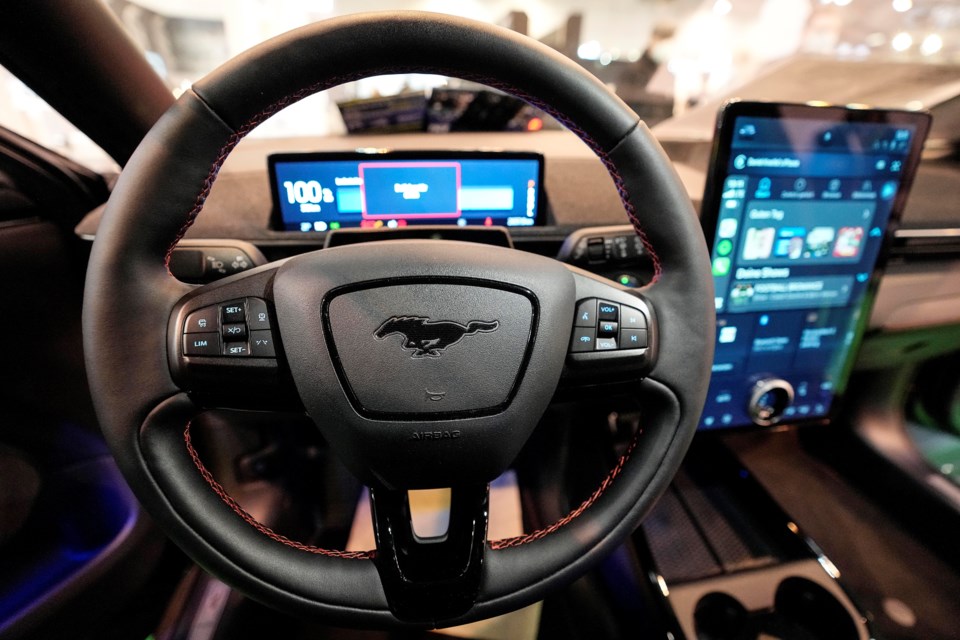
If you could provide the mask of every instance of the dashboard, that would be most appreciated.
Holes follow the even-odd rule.
[[[496,159],[495,149],[507,152],[511,160],[538,160],[536,181],[534,215],[528,216],[521,181],[512,193],[521,215],[535,222],[507,228],[501,221],[487,229],[518,249],[554,256],[629,286],[643,285],[652,275],[652,265],[626,222],[613,181],[591,151],[567,132],[542,132],[535,134],[469,133],[434,136],[421,134],[286,140],[246,139],[228,159],[200,217],[174,255],[171,267],[185,281],[204,282],[271,261],[341,242],[336,237],[420,233],[433,237],[458,238],[457,232],[481,231],[493,208],[461,225],[459,218],[472,215],[469,208],[440,228],[435,219],[417,218],[418,210],[380,219],[379,229],[363,228],[363,205],[359,211],[323,211],[326,184],[352,175],[286,173],[282,163],[292,157],[296,164],[348,160],[350,170],[359,170],[359,163],[368,159],[461,164],[472,156]],[[873,288],[876,292],[873,318],[856,316],[855,305],[826,305],[815,331],[806,333],[806,342],[855,348],[846,341],[850,322],[859,322],[865,330],[916,325],[911,311],[917,298],[960,296],[960,289],[936,273],[956,268],[953,260],[920,263],[903,258],[904,247],[913,241],[901,233],[930,227],[943,212],[938,209],[906,209],[893,246],[893,259],[881,283],[870,265],[877,251],[869,232],[876,226],[885,227],[891,199],[882,198],[884,181],[878,181],[875,200],[869,200],[873,225],[839,220],[833,227],[833,241],[813,242],[826,231],[811,231],[828,225],[818,223],[816,210],[806,210],[818,200],[790,200],[781,220],[769,223],[759,218],[739,222],[728,256],[731,261],[724,290],[718,332],[718,357],[737,358],[735,350],[759,337],[763,344],[779,344],[755,334],[757,327],[741,328],[742,322],[759,323],[763,315],[803,313],[801,309],[772,309],[761,307],[757,298],[732,311],[744,287],[732,286],[739,268],[752,278],[755,270],[788,268],[800,278],[817,277],[817,269],[844,270],[838,276],[852,281],[846,299],[855,301]],[[697,207],[701,207],[711,154],[709,141],[662,141]],[[749,200],[783,201],[782,192],[803,177],[817,196],[831,187],[826,176],[763,175],[745,170],[744,190],[752,190],[736,214],[749,217]],[[294,205],[298,205],[295,182],[318,182],[321,212],[294,210],[286,223],[280,210],[282,197],[291,205],[284,182],[292,183]],[[745,407],[743,385],[736,387],[737,413],[708,404],[701,427],[736,426],[754,422]],[[819,394],[823,380],[793,376],[789,381],[798,396],[801,389]],[[94,237],[101,211],[93,211],[76,229],[80,237]],[[788,229],[802,226],[810,229],[800,254]],[[771,198],[755,198],[761,178],[770,177]],[[918,279],[935,279],[940,288],[936,292],[916,288]],[[841,177],[844,200],[853,193],[855,176]],[[385,181],[390,185],[431,183],[415,177]],[[752,140],[758,148],[742,147],[744,153],[762,153],[765,137]],[[821,415],[812,398],[805,418]],[[738,175],[735,156],[728,158],[730,177]],[[715,261],[727,245],[711,244]],[[930,322],[960,321],[942,314]],[[496,190],[505,184],[489,181],[482,186]],[[302,199],[318,199],[310,186]],[[780,368],[776,376],[788,379],[792,373]],[[402,153],[391,156],[381,153],[386,147]],[[796,321],[778,317],[776,327]],[[866,283],[858,282],[857,274],[869,273]],[[792,421],[804,403],[796,402]],[[326,231],[318,231],[317,221],[327,224]],[[730,343],[731,328],[736,327],[737,337]],[[829,413],[829,401],[823,401],[823,414]],[[345,213],[355,216],[347,227]],[[340,229],[331,229],[331,223],[340,221]],[[712,401],[725,390],[717,388]],[[733,414],[724,425],[723,415]],[[844,377],[829,373],[835,381]],[[321,156],[312,150],[326,149]],[[960,305],[945,305],[955,311]],[[462,148],[472,152],[450,152]]]

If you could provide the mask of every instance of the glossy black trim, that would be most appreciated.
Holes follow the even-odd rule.
[[[479,593],[484,559],[489,511],[489,485],[471,485],[451,488],[448,529],[443,535],[433,538],[420,538],[413,530],[407,491],[370,488],[370,499],[377,550],[375,561],[390,609],[398,619],[409,622],[427,622],[431,624],[461,615],[473,606]]]
[[[540,306],[536,295],[528,289],[511,284],[478,278],[444,277],[425,276],[389,278],[360,282],[331,289],[323,298],[321,312],[325,340],[340,383],[356,412],[363,417],[374,419],[404,421],[435,421],[496,415],[506,409],[514,399],[524,376],[536,341],[540,317]],[[337,296],[358,291],[406,284],[448,284],[495,289],[522,295],[530,301],[532,309],[532,318],[526,348],[514,382],[504,402],[490,407],[460,411],[438,413],[384,412],[371,410],[364,407],[353,390],[343,369],[332,333],[328,307]]]

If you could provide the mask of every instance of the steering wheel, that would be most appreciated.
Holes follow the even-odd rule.
[[[84,342],[91,389],[104,435],[136,496],[175,542],[202,567],[243,592],[278,609],[343,625],[424,628],[464,623],[521,608],[581,575],[628,537],[673,477],[696,429],[708,385],[715,328],[712,281],[704,238],[690,201],[663,150],[635,114],[590,74],[552,49],[507,30],[460,18],[415,12],[352,15],[307,26],[268,41],[225,64],[191,87],[155,125],[127,164],[109,200],[90,258],[84,306]],[[307,253],[199,287],[177,281],[167,269],[173,248],[197,217],[225,158],[244,135],[277,111],[310,94],[365,76],[400,72],[438,73],[478,81],[520,97],[554,116],[592,148],[610,172],[626,211],[656,267],[653,283],[637,291],[535,254],[467,243],[428,240],[368,243]],[[266,405],[285,394],[294,395],[350,470],[370,487],[377,549],[366,552],[331,551],[288,539],[254,520],[214,480],[191,444],[190,423],[206,407]],[[572,512],[546,528],[507,540],[486,540],[488,484],[511,464],[558,390],[608,382],[629,383],[644,411],[641,431],[595,492]],[[451,487],[450,521],[446,535],[423,540],[412,532],[406,491],[434,487]]]

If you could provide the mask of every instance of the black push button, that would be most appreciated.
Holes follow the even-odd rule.
[[[618,323],[611,321],[600,321],[599,326],[598,336],[605,338],[610,337],[616,337],[618,332]]]
[[[601,237],[596,237],[588,239],[587,248],[588,258],[590,262],[601,262],[605,260],[605,248],[604,239]]]
[[[646,329],[647,327],[646,320],[642,312],[631,307],[623,306],[621,310],[621,328],[626,329]]]
[[[598,338],[596,341],[596,351],[602,351],[617,350],[617,342],[616,338]]]
[[[593,327],[587,328],[582,328],[578,327],[574,329],[570,350],[572,352],[584,352],[593,351],[595,347],[596,337],[596,331]]]
[[[199,333],[216,331],[218,326],[218,310],[216,306],[210,306],[194,312],[187,317],[184,328],[184,333]]]
[[[245,324],[241,323],[233,323],[223,325],[222,334],[225,341],[239,341],[245,339],[247,335],[247,328]]]
[[[223,355],[232,357],[249,356],[250,352],[249,345],[245,342],[230,342],[223,345]]]
[[[183,347],[184,355],[189,356],[216,356],[220,355],[220,338],[218,332],[210,332],[208,333],[196,333],[184,335],[183,340]]]
[[[580,327],[596,327],[596,315],[597,303],[596,299],[589,299],[583,301],[578,305],[576,315],[575,326]]]
[[[619,305],[612,303],[601,301],[598,304],[598,319],[601,321],[607,320],[617,322],[619,318],[618,317]]]
[[[250,355],[257,357],[276,357],[276,353],[273,336],[271,330],[261,330],[257,331],[251,331],[249,343],[250,347]]]
[[[258,298],[246,298],[247,312],[247,321],[250,331],[271,329],[269,315],[266,302]]]
[[[229,304],[221,305],[223,324],[235,323],[241,323],[245,322],[245,309],[243,301],[238,301]]]
[[[647,346],[647,331],[642,329],[621,329],[621,348],[625,349],[646,348]]]

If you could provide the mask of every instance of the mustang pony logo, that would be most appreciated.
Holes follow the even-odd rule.
[[[398,333],[403,336],[402,348],[413,351],[411,358],[440,357],[443,350],[460,341],[466,336],[482,332],[485,333],[497,331],[500,321],[471,321],[464,325],[451,321],[432,321],[428,318],[415,316],[394,316],[383,323],[374,334],[376,339],[381,340]]]

